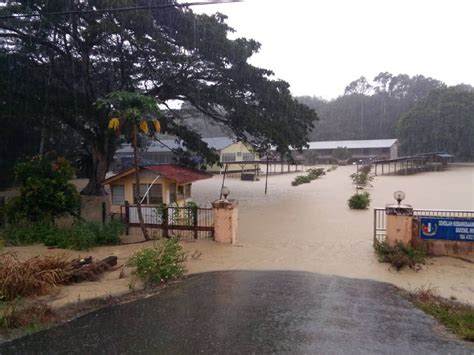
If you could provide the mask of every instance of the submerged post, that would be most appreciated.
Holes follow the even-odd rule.
[[[234,200],[229,200],[225,199],[223,200],[218,200],[212,203],[213,210],[214,216],[214,240],[219,243],[235,244],[237,240],[238,218],[238,202]]]

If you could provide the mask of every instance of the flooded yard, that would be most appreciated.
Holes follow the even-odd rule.
[[[268,184],[269,195],[264,195],[264,176],[257,182],[243,182],[237,179],[227,179],[226,184],[231,190],[230,198],[238,200],[240,219],[237,246],[218,245],[204,242],[186,243],[186,248],[199,250],[202,254],[199,261],[189,261],[189,271],[193,273],[216,270],[240,269],[245,270],[299,270],[389,282],[409,290],[425,287],[433,288],[444,297],[455,297],[460,300],[474,303],[474,264],[448,257],[431,258],[421,271],[405,270],[398,272],[377,261],[372,249],[373,223],[373,207],[383,207],[387,203],[393,203],[393,191],[404,190],[407,196],[405,202],[419,209],[474,209],[474,166],[453,166],[446,172],[430,172],[409,176],[377,176],[369,189],[372,199],[371,209],[364,211],[349,210],[347,200],[355,191],[349,176],[356,169],[352,166],[344,166],[311,183],[295,187],[291,186],[291,181],[298,173],[270,176]],[[193,194],[196,201],[205,205],[218,198],[222,177],[216,175],[213,179],[196,183],[193,187]]]

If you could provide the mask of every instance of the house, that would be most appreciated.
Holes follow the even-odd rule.
[[[308,163],[330,163],[334,161],[333,152],[338,148],[346,148],[352,155],[352,159],[396,159],[398,156],[398,139],[380,139],[378,140],[354,140],[332,141],[309,142],[309,146],[302,151]]]
[[[201,180],[210,178],[213,176],[205,172],[174,164],[163,164],[159,165],[140,166],[140,196],[143,205],[158,205],[162,204],[182,206],[187,202],[191,201],[192,191],[192,183]],[[109,185],[111,194],[111,213],[120,213],[120,206],[127,202],[133,205],[137,203],[135,196],[135,168],[131,167],[112,176],[103,181],[103,185]]]
[[[214,149],[218,152],[222,166],[216,164],[207,166],[207,171],[214,173],[222,173],[225,168],[225,163],[228,163],[228,172],[236,172],[254,170],[259,167],[255,162],[259,160],[257,156],[248,144],[240,142],[228,137],[216,137],[212,138],[203,138],[202,141],[206,143],[209,147]],[[140,162],[148,164],[169,164],[175,162],[173,150],[180,149],[185,149],[182,143],[174,139],[166,139],[168,140],[153,141],[144,151],[140,152]],[[116,151],[115,159],[118,166],[125,167],[130,166],[133,159],[133,149],[129,144]]]

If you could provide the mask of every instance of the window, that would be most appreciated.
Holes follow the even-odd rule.
[[[243,153],[242,158],[243,161],[254,161],[255,159],[253,154],[251,153]]]
[[[190,198],[191,196],[191,184],[186,184],[184,190],[184,194],[185,198]]]
[[[112,200],[112,204],[115,205],[120,205],[124,204],[125,200],[124,185],[113,185],[111,186]]]
[[[182,186],[178,186],[178,195],[179,195],[183,196],[184,194],[184,186],[180,185]]]
[[[145,204],[159,204],[163,203],[162,184],[153,184],[145,198],[142,203]],[[140,192],[139,190],[140,198],[140,202],[146,193],[148,189],[151,184],[140,184]],[[135,197],[136,186],[135,184],[133,185],[134,191],[134,201],[135,205],[137,203],[137,199]]]
[[[222,153],[221,156],[221,161],[224,162],[232,162],[236,161],[236,157],[235,153]]]
[[[169,191],[170,203],[176,203],[177,201],[177,187],[176,183],[171,183],[170,186]]]

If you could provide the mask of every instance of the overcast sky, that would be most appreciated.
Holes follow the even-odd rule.
[[[195,7],[193,11],[211,13],[218,11],[227,15],[229,24],[237,30],[237,35],[255,39],[262,44],[261,52],[252,58],[252,64],[273,70],[277,77],[289,82],[294,95],[315,95],[329,99],[341,95],[349,82],[363,75],[370,80],[381,71],[388,71],[392,73],[421,74],[442,80],[450,86],[461,82],[474,85],[474,0],[280,0],[247,0],[240,3],[203,6]]]

